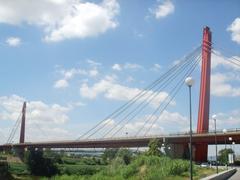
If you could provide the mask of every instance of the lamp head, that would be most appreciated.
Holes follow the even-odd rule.
[[[191,77],[187,77],[185,80],[185,84],[190,87],[193,86],[194,82],[194,79]]]
[[[217,115],[215,113],[213,116],[212,114],[212,119],[214,119],[214,121],[217,117]]]
[[[225,129],[223,129],[223,133],[226,133],[228,131]]]

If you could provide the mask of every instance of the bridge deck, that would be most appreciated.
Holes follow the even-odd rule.
[[[189,133],[183,134],[161,135],[157,136],[139,137],[112,138],[112,139],[105,138],[107,139],[89,139],[76,141],[59,141],[37,142],[30,142],[14,144],[6,144],[0,145],[0,150],[7,150],[13,148],[70,148],[109,148],[132,147],[147,147],[150,140],[156,138],[160,140],[160,142],[164,142],[168,144],[185,144],[189,142]],[[226,144],[231,144],[233,140],[236,144],[240,144],[240,129],[237,129],[233,131],[228,131],[227,133],[217,132],[217,144],[224,144],[226,139]],[[202,143],[215,144],[215,135],[212,131],[208,133],[203,133],[199,134],[195,133],[193,135],[193,144]],[[232,137],[232,141],[228,141],[228,137]]]

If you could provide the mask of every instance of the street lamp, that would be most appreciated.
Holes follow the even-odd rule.
[[[232,144],[232,148],[235,155],[234,147],[235,143],[235,142],[233,140]]]
[[[213,121],[214,119],[215,131],[215,144],[216,158],[216,171],[218,175],[218,163],[217,150],[217,142],[216,129],[216,117],[218,116],[214,115],[212,117]]]
[[[191,87],[193,86],[194,82],[193,78],[192,77],[188,77],[185,79],[185,83],[189,88],[189,104],[190,120],[190,180],[191,180],[193,179],[192,174],[193,176],[192,167],[192,109],[191,105],[192,107],[191,102]]]
[[[226,139],[225,135],[227,132],[227,130],[225,129],[223,129],[224,136],[225,146],[225,151],[226,149]]]

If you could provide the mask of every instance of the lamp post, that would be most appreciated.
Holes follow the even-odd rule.
[[[235,142],[233,140],[232,145],[232,147],[235,154],[234,148]]]
[[[218,116],[214,115],[212,117],[213,121],[214,119],[215,133],[215,149],[216,153],[215,151],[216,155],[215,153],[216,157],[216,171],[218,175],[218,162],[217,149],[217,142],[216,129],[216,117]]]
[[[225,151],[226,149],[226,138],[225,133],[226,135],[227,131],[226,129],[223,129],[224,136],[225,146]]]
[[[193,78],[192,77],[188,77],[185,79],[185,83],[189,88],[189,104],[190,120],[190,180],[194,179],[193,178],[192,175],[193,177],[192,166],[192,112],[191,97],[191,87],[193,86],[194,82]]]
[[[235,147],[235,142],[233,140],[232,145],[232,149],[234,153],[234,160],[235,158],[235,149],[234,145]]]

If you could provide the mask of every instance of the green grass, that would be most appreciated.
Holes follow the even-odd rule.
[[[28,170],[26,165],[23,163],[9,163],[9,171],[11,174],[20,175],[28,175],[30,174]]]
[[[63,161],[64,164],[58,164],[57,166],[60,171],[59,175],[52,177],[51,180],[123,180],[127,179],[132,180],[156,180],[160,179],[169,180],[185,180],[189,179],[189,162],[185,160],[177,159],[172,159],[168,157],[164,156],[160,157],[154,156],[139,155],[132,160],[130,164],[126,165],[121,157],[114,158],[109,165],[96,165],[95,161],[91,157],[89,162],[87,162],[88,158],[75,158],[77,159],[69,158],[65,158]],[[37,177],[30,176],[27,166],[23,163],[9,163],[9,168],[10,172],[16,179],[21,180],[36,179]],[[194,174],[194,179],[199,179],[209,175],[215,173],[215,169],[205,168],[201,168],[195,165],[193,170]],[[39,177],[38,176],[38,180],[46,180],[49,178]]]
[[[95,174],[103,169],[106,166],[90,165],[68,165],[64,164],[62,165],[58,165],[58,169],[60,170],[60,174],[75,175],[91,175]]]

